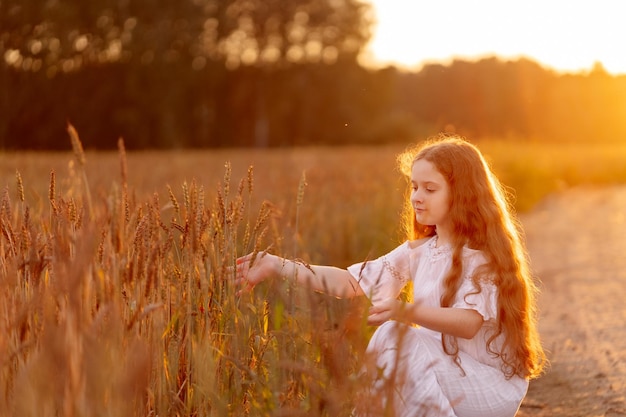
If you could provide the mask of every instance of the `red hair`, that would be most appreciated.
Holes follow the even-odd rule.
[[[480,293],[480,281],[490,281],[498,287],[498,313],[496,330],[487,341],[487,349],[501,358],[503,362],[503,372],[509,378],[515,375],[532,379],[540,375],[546,362],[546,357],[541,345],[536,324],[536,298],[537,288],[530,273],[528,258],[522,238],[522,230],[510,204],[509,195],[491,170],[478,148],[461,138],[444,136],[431,139],[404,153],[398,157],[403,173],[409,178],[413,162],[422,159],[429,161],[446,179],[450,192],[450,207],[449,214],[452,226],[452,265],[444,281],[444,292],[441,299],[441,307],[448,307],[452,305],[462,278],[462,252],[464,246],[482,251],[488,262],[477,270],[472,278]],[[422,225],[417,222],[410,203],[407,198],[404,213],[406,229],[409,239],[417,239],[434,235],[436,231],[434,227]],[[442,335],[443,349],[458,362],[458,346],[454,337]],[[493,342],[503,333],[504,341],[501,351],[495,352]]]

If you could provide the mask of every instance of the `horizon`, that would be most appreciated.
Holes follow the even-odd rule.
[[[602,0],[594,2],[558,0],[543,4],[537,0],[514,4],[493,0],[481,0],[469,3],[459,0],[445,0],[437,2],[423,2],[412,0],[366,0],[372,7],[373,18],[372,37],[359,59],[362,65],[373,68],[392,66],[411,71],[418,71],[427,64],[438,63],[446,65],[456,60],[477,61],[485,58],[494,57],[507,61],[525,58],[536,62],[543,67],[561,73],[589,73],[599,62],[607,72],[613,75],[626,75],[626,56],[621,51],[618,39],[626,39],[626,26],[620,23],[619,3]],[[423,44],[417,41],[425,38]],[[456,30],[444,30],[451,27]]]

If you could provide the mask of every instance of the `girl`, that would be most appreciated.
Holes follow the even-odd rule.
[[[409,239],[391,252],[373,261],[352,265],[345,270],[328,266],[306,266],[265,253],[245,256],[237,261],[237,282],[249,289],[267,278],[284,277],[336,296],[348,297],[365,296],[371,300],[367,323],[378,326],[368,345],[367,356],[373,359],[363,367],[372,382],[366,393],[369,401],[358,401],[366,406],[355,409],[355,415],[504,417],[515,415],[527,391],[529,380],[540,375],[545,361],[536,326],[535,298],[536,288],[529,273],[528,262],[519,229],[502,187],[477,148],[460,137],[441,137],[424,143],[399,157],[403,172],[410,178],[411,192],[406,211]],[[413,301],[407,303],[397,300],[403,288],[410,281],[413,289]]]

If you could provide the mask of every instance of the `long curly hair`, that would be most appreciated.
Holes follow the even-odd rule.
[[[412,165],[418,160],[425,159],[434,165],[447,181],[450,191],[450,205],[449,214],[453,226],[452,265],[445,278],[441,306],[448,307],[452,305],[463,276],[462,252],[464,246],[482,251],[488,262],[477,270],[472,278],[478,292],[482,291],[480,282],[490,281],[498,287],[498,312],[496,330],[487,340],[487,350],[500,357],[503,363],[502,370],[507,378],[517,375],[531,379],[540,375],[546,363],[546,357],[541,345],[536,323],[536,300],[537,288],[531,275],[527,253],[522,238],[522,230],[510,202],[510,195],[493,173],[479,149],[461,137],[455,136],[438,136],[419,144],[397,158],[403,173],[410,179]],[[409,239],[416,239],[432,236],[436,233],[435,227],[418,223],[408,198],[403,214],[405,228]],[[442,338],[443,349],[459,363],[457,338],[444,334]],[[500,335],[505,335],[501,351],[495,351],[494,342]]]

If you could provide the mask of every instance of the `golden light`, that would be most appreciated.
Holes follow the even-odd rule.
[[[620,3],[607,0],[564,0],[509,2],[498,0],[441,0],[433,1],[411,0],[367,0],[372,3],[377,23],[374,29],[373,39],[361,59],[364,64],[372,66],[382,66],[390,64],[406,68],[417,69],[427,62],[448,62],[453,58],[474,59],[495,55],[505,59],[526,57],[558,71],[573,72],[590,70],[596,62],[601,62],[606,70],[614,74],[626,74],[626,56],[623,52],[623,41],[626,37],[626,28]]]

